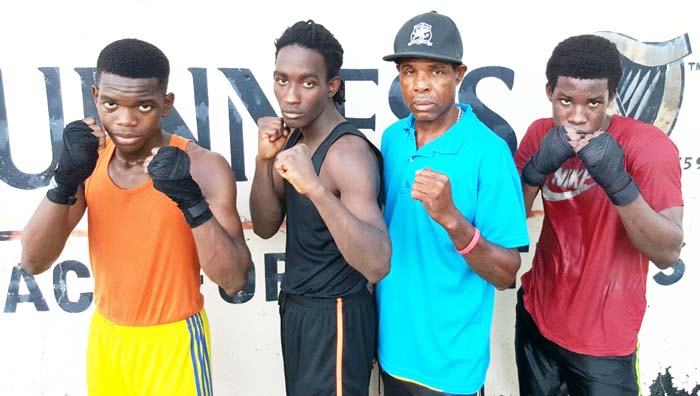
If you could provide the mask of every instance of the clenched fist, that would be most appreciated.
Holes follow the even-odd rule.
[[[54,178],[55,186],[47,191],[47,198],[54,203],[68,205],[75,203],[75,195],[79,186],[93,173],[98,157],[98,148],[105,146],[105,132],[92,117],[82,120],[70,122],[64,129],[63,140],[63,148],[54,172]]]
[[[305,144],[301,143],[278,154],[275,160],[274,167],[281,177],[288,181],[300,194],[306,195],[318,189],[323,187],[311,161],[311,152]]]
[[[282,118],[276,117],[261,117],[258,121],[258,159],[263,160],[269,160],[274,158],[283,148],[291,131],[284,123]]]
[[[147,158],[144,165],[153,182],[154,188],[166,195],[178,205],[191,228],[195,228],[210,219],[213,215],[198,185],[192,178],[190,174],[190,157],[186,152],[176,147],[161,147],[152,149],[153,155]]]
[[[572,136],[577,139],[576,134],[569,131],[563,126],[555,126],[547,132],[547,134],[541,139],[539,150],[533,154],[525,165],[522,170],[522,180],[527,184],[531,186],[540,186],[544,180],[546,176],[556,171],[568,159],[575,155],[574,149],[570,143]]]
[[[416,173],[411,193],[411,197],[421,202],[432,219],[443,226],[446,226],[448,221],[455,216],[456,209],[453,199],[450,180],[448,176],[442,173],[436,172],[429,168],[425,168],[416,172]]]

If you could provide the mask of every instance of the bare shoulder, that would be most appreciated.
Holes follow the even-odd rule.
[[[191,161],[191,174],[194,180],[198,183],[205,193],[221,188],[230,189],[233,184],[235,189],[235,179],[228,161],[220,154],[206,149],[191,141],[187,146],[186,151],[190,157]]]
[[[376,162],[376,157],[369,143],[364,138],[350,134],[345,134],[336,140],[329,149],[323,164],[329,163],[335,166],[350,166],[358,162],[371,164]]]
[[[341,185],[345,182],[349,182],[354,185],[360,184],[364,181],[375,185],[381,171],[379,168],[379,161],[367,140],[355,135],[347,134],[340,137],[329,149],[323,164],[322,172],[326,173],[333,180],[336,185]]]

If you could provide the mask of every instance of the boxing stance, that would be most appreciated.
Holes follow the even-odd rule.
[[[649,259],[660,268],[666,268],[678,260],[683,237],[682,216],[681,175],[677,149],[667,136],[657,128],[627,117],[607,115],[608,107],[614,100],[621,75],[620,58],[614,44],[597,35],[572,36],[558,44],[547,63],[546,94],[552,105],[552,117],[537,120],[529,127],[516,152],[516,163],[521,172],[526,207],[529,212],[537,194],[541,191],[545,217],[531,270],[523,275],[516,310],[516,356],[521,396],[556,394],[564,383],[571,395],[639,395],[637,337],[646,307],[645,295]]]
[[[384,214],[393,246],[391,272],[377,286],[377,298],[380,323],[378,353],[387,396],[470,395],[477,393],[483,386],[489,359],[489,341],[495,288],[504,289],[513,283],[520,264],[518,248],[529,244],[519,179],[507,144],[477,119],[470,105],[455,103],[455,93],[467,70],[462,61],[463,50],[460,33],[454,21],[446,16],[433,12],[415,16],[406,22],[395,37],[393,54],[383,58],[396,63],[402,95],[411,113],[387,128],[382,137],[386,202]]]
[[[87,210],[90,261],[95,283],[95,310],[90,326],[87,356],[87,383],[89,395],[212,395],[211,349],[208,324],[200,291],[200,270],[232,296],[246,285],[250,257],[235,204],[236,186],[230,167],[224,158],[199,146],[193,142],[161,130],[161,121],[173,107],[174,95],[167,92],[169,62],[163,53],[153,45],[136,39],[113,41],[98,56],[95,86],[92,91],[100,122],[90,118],[68,124],[64,130],[62,151],[48,192],[22,233],[22,266],[34,275],[47,270],[60,255],[71,232]]]

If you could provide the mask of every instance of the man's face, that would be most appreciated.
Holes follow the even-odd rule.
[[[153,139],[160,138],[161,128],[161,120],[171,109],[175,97],[171,94],[166,94],[156,78],[129,78],[102,72],[98,86],[93,86],[93,96],[103,127],[117,147],[124,152],[137,152],[144,149]]]
[[[466,71],[466,66],[461,65],[455,69],[450,63],[428,59],[404,59],[399,62],[397,67],[399,74],[400,85],[404,100],[417,121],[422,122],[434,121],[451,109],[455,102],[455,91]]]
[[[606,111],[610,98],[607,79],[579,79],[560,76],[554,89],[547,85],[546,89],[547,95],[552,105],[553,118],[555,126],[563,126],[576,131],[580,135],[593,133],[606,127]]]
[[[333,97],[339,85],[339,78],[327,80],[325,63],[321,54],[316,51],[296,45],[284,46],[278,51],[274,76],[274,92],[282,113],[282,117],[287,125],[292,128],[303,128],[313,123],[330,103],[329,98]]]

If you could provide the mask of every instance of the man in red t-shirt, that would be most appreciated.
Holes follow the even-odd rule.
[[[565,384],[571,395],[638,395],[637,338],[646,307],[645,293],[649,259],[663,270],[677,261],[683,241],[681,179],[677,148],[664,133],[655,127],[630,118],[605,115],[609,104],[614,99],[621,74],[620,59],[614,44],[599,36],[585,35],[567,38],[555,48],[548,62],[546,93],[552,105],[552,118],[536,120],[529,128],[516,153],[516,164],[521,173],[526,209],[530,210],[537,194],[541,189],[545,216],[532,267],[523,277],[516,310],[516,357],[521,395],[552,395]]]

